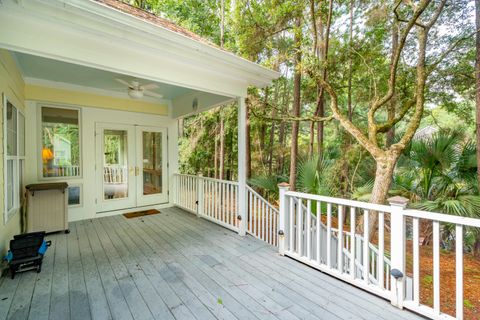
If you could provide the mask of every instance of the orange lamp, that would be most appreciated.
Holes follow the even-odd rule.
[[[42,151],[42,158],[44,162],[48,161],[54,158],[54,156],[52,150],[48,148],[43,148]]]

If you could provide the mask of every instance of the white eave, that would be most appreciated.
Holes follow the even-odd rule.
[[[153,23],[125,13],[98,2],[87,0],[24,0],[20,1],[4,0],[0,2],[0,47],[50,58],[132,75],[144,78],[230,96],[245,95],[247,86],[265,87],[281,75],[277,72],[273,71],[216,47],[193,39]],[[149,62],[152,66],[150,70],[141,63]],[[66,45],[71,40],[75,45]],[[115,53],[122,54],[120,58]]]

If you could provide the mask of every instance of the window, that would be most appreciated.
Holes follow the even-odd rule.
[[[80,177],[80,155],[79,110],[66,108],[46,107],[41,107],[42,147],[41,151],[42,173],[42,178],[55,177]]]
[[[6,168],[4,173],[5,187],[5,211],[4,222],[6,223],[13,214],[19,209],[23,196],[23,177],[25,157],[25,119],[23,114],[3,95],[4,107],[4,148],[6,152],[4,167]]]
[[[81,193],[82,185],[78,184],[74,185],[69,185],[68,190],[68,205],[72,207],[79,206],[83,205],[82,204]]]

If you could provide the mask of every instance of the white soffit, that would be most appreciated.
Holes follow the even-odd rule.
[[[85,0],[71,0],[67,1],[55,0],[46,1],[34,0],[15,1],[11,0],[2,0],[0,4],[0,46],[8,49],[95,68],[145,79],[232,97],[246,95],[247,86],[251,85],[262,87],[270,84],[272,80],[278,78],[279,74],[227,52],[164,28],[123,13],[99,3]]]

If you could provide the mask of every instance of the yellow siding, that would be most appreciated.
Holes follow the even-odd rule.
[[[14,60],[9,52],[2,49],[0,49],[0,93],[4,93],[13,104],[19,109],[23,111],[25,110],[24,101],[25,101],[24,88],[24,82]],[[2,214],[0,221],[0,255],[3,256],[8,246],[9,240],[16,234],[20,232],[20,214],[17,212],[5,225],[4,220],[4,179],[3,166],[4,162],[3,141],[3,121],[2,122],[2,130],[0,130],[0,147],[1,153],[0,160],[0,206]],[[3,119],[3,100],[1,106],[1,114]]]
[[[57,103],[93,107],[119,110],[126,111],[145,113],[161,115],[168,115],[168,105],[164,104],[159,104],[153,103],[130,99],[115,98],[101,95],[70,90],[47,87],[30,84],[25,84],[25,96],[26,100],[30,100]]]

